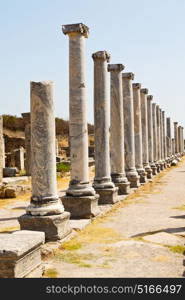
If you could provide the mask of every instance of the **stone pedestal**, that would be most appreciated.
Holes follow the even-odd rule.
[[[152,170],[152,175],[156,175],[157,173],[157,168],[154,162],[154,149],[153,142],[154,144],[153,131],[153,122],[152,105],[152,101],[153,97],[152,95],[148,95],[147,98],[147,111],[148,129],[148,145],[149,163]]]
[[[71,166],[70,177],[70,183],[64,198],[65,205],[68,197],[70,203],[67,207],[71,207],[71,211],[73,215],[78,214],[80,208],[81,210],[81,214],[82,216],[86,214],[86,209],[83,211],[86,206],[86,202],[92,201],[92,205],[88,207],[94,207],[97,198],[95,195],[95,191],[89,180],[88,157],[88,142],[87,119],[87,90],[86,75],[85,52],[85,43],[89,33],[89,28],[85,25],[81,23],[73,24],[63,25],[62,28],[63,33],[69,37],[69,120],[69,132],[70,154]],[[85,202],[79,209],[76,204],[81,203],[83,198]],[[74,208],[70,205],[76,201]],[[77,213],[73,212],[76,207]],[[74,196],[74,201],[70,198]],[[88,215],[94,214],[93,211]],[[95,211],[98,212],[98,206]],[[77,197],[81,197],[78,201]],[[90,200],[86,200],[88,196]]]
[[[121,64],[108,64],[108,71],[110,72],[111,88],[111,115],[110,138],[110,147],[111,169],[111,178],[114,183],[118,188],[118,194],[120,195],[129,193],[130,183],[129,183],[125,173],[125,161],[123,153],[124,153],[124,127],[123,104],[122,81],[122,76],[121,72],[125,67]]]
[[[69,221],[70,213],[64,213],[64,208],[57,194],[56,169],[55,140],[55,123],[53,99],[53,83],[50,81],[45,81],[43,82],[31,82],[31,142],[32,156],[31,160],[32,166],[31,165],[32,177],[32,192],[31,203],[26,209],[26,215],[24,215],[19,218],[21,229],[44,231],[46,235],[46,240],[51,240],[56,239],[56,231],[62,232],[62,227],[64,236],[69,233]],[[60,234],[58,234],[58,238],[60,238]],[[66,234],[64,233],[66,229]]]
[[[140,177],[140,183],[143,183],[147,182],[147,174],[144,169],[143,167],[142,146],[142,133],[141,114],[141,105],[140,94],[141,84],[139,83],[134,83],[135,84],[132,84],[133,89],[133,93],[134,113],[134,129],[135,149],[135,163],[136,169]]]
[[[135,162],[135,148],[134,121],[134,115],[133,94],[132,81],[134,78],[134,74],[132,73],[124,73],[122,74],[123,96],[123,101],[124,123],[124,133],[125,155],[125,163],[126,175],[130,184],[130,186],[136,188],[140,186],[140,177],[136,169]]]
[[[152,170],[149,164],[149,160],[148,145],[148,124],[147,105],[147,98],[148,90],[146,89],[142,89],[140,90],[141,98],[141,111],[142,129],[142,137],[143,155],[143,164],[144,168],[147,173],[147,178],[150,179],[152,178]]]
[[[21,278],[42,277],[43,271],[43,267],[41,263],[41,256],[40,247],[45,241],[44,233],[40,232],[19,231],[9,234],[1,234],[0,243],[0,278]]]
[[[109,135],[109,126],[110,122],[109,118],[110,112],[108,85],[108,80],[107,63],[110,59],[110,55],[105,51],[98,51],[92,55],[94,62],[94,120],[95,142],[95,176],[93,185],[96,191],[100,195],[99,203],[112,203],[114,198],[116,198],[116,195],[118,188],[115,188],[115,184],[111,181],[110,158]],[[117,200],[115,199],[114,202]]]

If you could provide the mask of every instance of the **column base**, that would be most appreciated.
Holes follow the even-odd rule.
[[[137,171],[140,177],[140,183],[146,183],[147,181],[147,174],[143,168],[141,169],[137,169]]]
[[[164,163],[162,161],[160,164],[160,169],[163,170],[164,170]]]
[[[147,174],[147,178],[150,179],[152,179],[152,170],[150,166],[145,166],[147,167],[144,167]]]
[[[155,175],[153,176],[157,175],[157,168],[155,164],[152,164],[151,167],[152,171],[152,175]]]
[[[118,187],[112,187],[114,188],[109,188],[101,189],[95,188],[97,194],[99,194],[99,197],[98,204],[113,204],[117,202],[118,200]]]
[[[61,200],[64,206],[65,210],[65,211],[70,212],[71,216],[71,218],[80,218],[89,219],[93,217],[94,217],[100,213],[98,205],[98,201],[99,197],[96,193],[95,196],[86,196],[80,197],[68,196],[68,195],[61,197]]]
[[[158,173],[160,173],[161,169],[159,162],[156,162],[157,172]]]
[[[118,195],[126,195],[130,193],[130,182],[126,181],[128,182],[116,183],[115,182],[115,186],[118,187]]]
[[[127,178],[130,183],[130,187],[133,188],[138,188],[140,185],[140,177],[137,172],[127,172]]]
[[[18,218],[21,230],[41,231],[46,233],[45,234],[46,241],[54,241],[59,240],[63,238],[68,235],[71,231],[70,224],[69,226],[70,213],[66,212],[63,212],[63,213],[59,215],[41,216],[34,216],[26,214],[23,215]]]

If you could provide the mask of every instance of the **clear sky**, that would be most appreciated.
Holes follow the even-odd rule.
[[[29,91],[30,81],[54,80],[55,84],[55,108],[57,116],[68,119],[68,37],[61,32],[61,25],[82,22],[90,28],[90,35],[86,41],[87,49],[88,110],[88,121],[93,123],[93,62],[91,56],[94,51],[107,50],[111,55],[111,63],[124,63],[126,72],[135,72],[135,82],[142,82],[142,88],[146,87],[154,97],[154,102],[158,103],[166,112],[166,116],[170,116],[173,121],[177,121],[185,127],[185,0],[179,0],[60,0],[0,0],[0,37],[1,41],[0,52],[0,113],[18,115],[29,110]]]

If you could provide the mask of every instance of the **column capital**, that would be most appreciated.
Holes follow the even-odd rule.
[[[153,95],[148,95],[147,98],[147,100],[152,101],[153,99]]]
[[[103,60],[109,62],[110,61],[110,57],[111,57],[109,53],[106,51],[98,51],[92,54],[93,61],[94,60],[98,59]]]
[[[141,91],[141,93],[148,94],[148,89],[146,88],[142,88]]]
[[[165,111],[163,109],[162,114],[165,115]]]
[[[85,24],[81,23],[75,23],[77,24],[72,24],[62,25],[62,30],[65,35],[67,34],[71,35],[76,34],[80,34],[84,36],[86,38],[88,38],[89,33],[89,29]]]
[[[108,64],[108,72],[122,72],[120,71],[124,70],[125,66],[122,64]]]
[[[135,80],[134,79],[134,73],[130,72],[126,72],[128,73],[122,73],[122,78],[127,79]]]
[[[174,122],[174,125],[178,125],[178,122]]]
[[[141,89],[141,83],[133,83],[132,85],[134,89]]]

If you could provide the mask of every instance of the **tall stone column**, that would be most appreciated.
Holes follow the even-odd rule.
[[[0,185],[1,185],[3,177],[3,118],[0,114]]]
[[[176,139],[172,138],[172,153],[174,157],[175,155],[175,140]]]
[[[153,127],[153,148],[154,162],[157,168],[157,172],[160,172],[160,166],[158,162],[159,158],[158,160],[158,133],[157,120],[157,116],[156,103],[153,103],[152,106],[152,111]]]
[[[167,152],[166,137],[166,124],[165,111],[162,111],[162,116],[163,130],[163,143],[164,155],[164,159],[167,164],[168,161],[167,156]]]
[[[134,83],[132,85],[133,89],[133,93],[134,113],[134,129],[135,149],[135,166],[137,171],[140,176],[140,182],[143,183],[147,182],[147,174],[144,169],[143,166],[143,161],[142,152],[143,154],[142,145],[142,133],[141,114],[141,103],[140,94],[141,84],[139,83]]]
[[[157,105],[156,108],[157,124],[157,140],[158,146],[157,144],[158,152],[158,165],[162,171],[164,167],[164,166],[161,159],[161,124],[160,120],[161,118],[159,105]]]
[[[127,178],[125,172],[125,161],[123,153],[124,153],[124,129],[123,106],[123,101],[122,80],[122,76],[121,72],[125,67],[121,64],[108,64],[108,71],[110,72],[111,92],[111,115],[110,138],[110,146],[111,168],[111,176],[114,183],[118,188],[118,194],[122,195],[123,194],[128,194],[130,190],[130,183]]]
[[[178,135],[178,122],[174,122],[174,132],[175,146],[175,154],[177,155],[179,153],[179,149],[178,144],[179,146]]]
[[[181,133],[181,126],[178,126],[178,142],[179,154],[181,155],[182,146]]]
[[[152,105],[152,101],[153,97],[152,95],[148,95],[147,98],[147,111],[148,129],[148,147],[149,163],[152,170],[152,174],[155,175],[157,174],[157,168],[154,162],[154,151],[153,142],[154,144],[153,137],[153,122]]]
[[[27,176],[31,176],[31,126],[30,121],[31,123],[30,117],[30,113],[22,113],[23,121],[24,119],[25,131],[25,152],[26,150],[25,159],[25,168],[26,174]]]
[[[171,120],[168,116],[168,118],[166,118],[166,122],[167,134],[167,155],[169,160],[171,161],[172,157],[172,147],[171,132]]]
[[[68,212],[64,212],[63,206],[59,199],[57,192],[56,169],[55,140],[55,123],[53,97],[53,83],[50,81],[45,81],[41,82],[31,82],[31,139],[32,159],[31,161],[32,165],[31,169],[32,173],[32,192],[31,203],[26,209],[26,214],[18,218],[22,230],[28,230],[41,231],[45,232],[46,240],[55,240],[63,238],[70,232],[69,221],[70,214]]]
[[[62,32],[69,37],[69,124],[70,146],[70,150],[71,170],[70,174],[71,178],[69,186],[64,197],[61,199],[66,210],[70,212],[72,217],[89,218],[98,214],[99,213],[98,202],[98,195],[95,195],[95,191],[90,183],[89,179],[88,156],[88,140],[87,117],[87,90],[86,75],[85,46],[86,38],[88,38],[89,32],[89,28],[85,25],[81,23],[77,24],[62,25]]]
[[[164,146],[163,131],[163,124],[162,113],[162,109],[160,109],[160,123],[161,139],[161,159],[162,163],[161,167],[163,170],[166,166],[165,160],[164,157]]]
[[[108,78],[107,63],[110,59],[110,55],[105,51],[98,51],[92,55],[94,62],[94,121],[95,143],[95,176],[93,185],[96,191],[100,195],[99,203],[113,203],[118,200],[117,195],[118,191],[118,187],[115,186],[111,179],[110,161],[109,132],[109,126],[110,106],[109,101],[110,99],[108,89]]]
[[[5,164],[6,160],[5,147],[5,140],[3,136],[3,142],[2,151],[3,155],[2,153],[3,159],[3,168],[5,168],[6,162]]]
[[[182,153],[184,156],[184,128],[182,126]]]
[[[135,149],[134,128],[134,113],[133,96],[132,81],[134,78],[134,74],[132,73],[124,73],[122,74],[123,96],[123,102],[124,124],[124,132],[125,154],[125,163],[126,173],[127,177],[131,184],[131,187],[136,187],[136,188],[140,186],[140,176],[139,176],[135,166]]]
[[[147,106],[147,99],[148,89],[144,89],[141,89],[141,109],[142,127],[142,134],[143,152],[143,165],[147,174],[147,178],[151,179],[152,177],[152,170],[149,164],[149,160],[148,143],[148,125]]]

